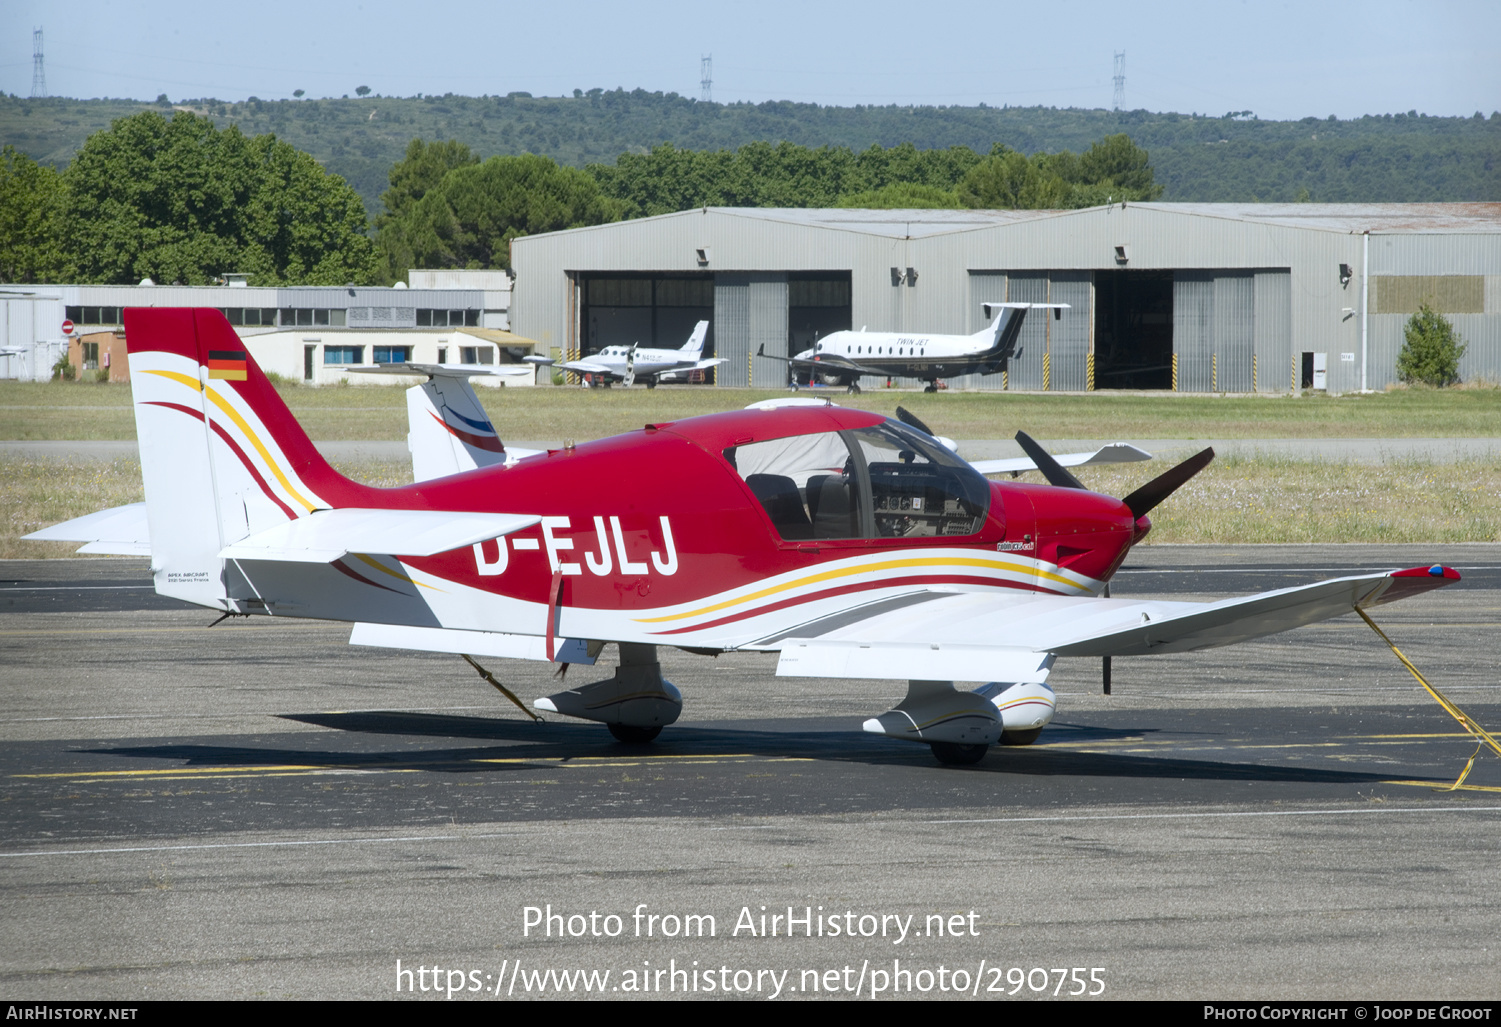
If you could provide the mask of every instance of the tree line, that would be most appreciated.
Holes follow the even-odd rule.
[[[390,168],[404,157],[410,139],[458,140],[479,156],[537,154],[575,168],[614,163],[619,153],[646,154],[666,142],[690,151],[734,151],[758,141],[848,148],[858,154],[874,146],[891,149],[906,141],[923,151],[963,146],[984,155],[997,139],[1021,153],[1083,151],[1103,137],[1123,133],[1148,151],[1165,200],[1177,201],[1292,201],[1305,191],[1315,202],[1413,202],[1501,200],[1501,176],[1495,175],[1495,155],[1501,151],[1501,114],[1476,112],[1472,117],[1432,117],[1414,111],[1347,118],[1309,117],[1294,121],[1261,120],[1250,111],[1188,112],[1032,107],[866,105],[840,107],[782,101],[724,104],[647,90],[593,89],[566,96],[382,96],[289,100],[161,99],[156,110],[186,109],[250,136],[270,133],[313,155],[324,168],[345,178],[360,194],[370,217],[378,216]],[[63,169],[88,136],[144,109],[140,101],[0,97],[0,138],[38,161]]]
[[[346,182],[273,134],[251,137],[189,112],[145,111],[92,135],[60,173],[7,146],[0,157],[0,280],[130,284],[148,278],[162,284],[208,285],[224,272],[242,272],[256,285],[394,282],[412,267],[508,268],[510,243],[515,237],[705,206],[1063,208],[1159,197],[1147,153],[1122,133],[1101,139],[1082,152],[1024,154],[997,143],[984,156],[965,146],[923,150],[910,143],[855,151],[847,147],[754,143],[732,150],[694,151],[663,144],[644,154],[621,154],[615,163],[569,168],[541,155],[493,156],[482,162],[463,142],[413,140],[390,172],[372,237],[359,196]]]

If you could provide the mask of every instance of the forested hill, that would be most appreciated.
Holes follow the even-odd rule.
[[[1165,201],[1246,201],[1395,202],[1501,200],[1501,113],[1467,118],[1430,117],[1416,112],[1282,122],[1258,120],[1247,111],[1221,115],[1042,108],[945,107],[831,107],[789,102],[707,104],[671,93],[595,90],[569,97],[392,97],[231,103],[197,99],[176,104],[252,135],[270,132],[308,153],[355,186],[373,216],[390,169],[413,138],[462,141],[478,155],[540,153],[568,165],[609,164],[624,152],[643,152],[662,142],[694,150],[735,148],[755,140],[865,149],[910,142],[923,149],[965,146],[984,155],[997,141],[1022,152],[1080,150],[1108,135],[1124,132],[1148,152]],[[0,98],[0,139],[41,162],[63,167],[91,133],[108,127],[113,120],[156,106],[135,101]]]

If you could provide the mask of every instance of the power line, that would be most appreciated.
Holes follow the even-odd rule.
[[[712,102],[712,54],[701,56],[701,101],[706,102]]]
[[[39,27],[33,30],[34,49],[33,64],[33,79],[31,91],[31,98],[46,98],[48,94],[45,79],[43,48],[43,29]]]
[[[1125,74],[1124,69],[1125,51],[1114,53],[1114,74],[1113,78],[1114,84],[1113,109],[1118,112],[1124,107]]]

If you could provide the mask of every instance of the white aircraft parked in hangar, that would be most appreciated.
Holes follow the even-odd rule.
[[[547,357],[526,357],[527,362],[546,366],[555,365],[566,370],[592,377],[591,384],[610,384],[617,381],[629,386],[639,379],[644,381],[648,388],[654,388],[662,376],[676,372],[706,369],[725,362],[718,358],[703,358],[702,354],[710,321],[698,321],[686,344],[678,349],[643,348],[637,344],[608,346],[596,353],[582,359],[558,363]]]
[[[779,358],[760,349],[758,356],[787,360],[794,373],[794,389],[800,373],[829,385],[843,385],[851,395],[861,392],[858,380],[864,376],[917,378],[928,382],[926,392],[937,392],[939,379],[971,374],[990,374],[1005,370],[1008,360],[1021,355],[1016,345],[1025,316],[1030,309],[1052,309],[1056,320],[1068,304],[1009,302],[982,304],[991,323],[975,334],[959,335],[838,331],[818,341],[814,347],[789,358]]]

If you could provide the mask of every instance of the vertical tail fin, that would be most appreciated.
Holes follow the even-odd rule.
[[[468,380],[469,372],[433,373],[429,381],[407,390],[409,428],[408,447],[412,455],[414,476],[419,482],[505,462],[507,457],[504,447]]]
[[[226,608],[230,590],[218,551],[248,535],[329,507],[356,505],[369,490],[337,474],[320,455],[221,313],[203,309],[127,308],[125,322],[135,413],[157,591],[200,604]]]
[[[710,322],[705,320],[696,323],[695,327],[688,340],[679,351],[693,359],[697,359],[701,355],[706,341],[706,337]]]

